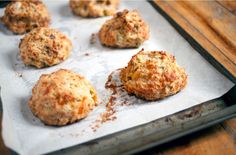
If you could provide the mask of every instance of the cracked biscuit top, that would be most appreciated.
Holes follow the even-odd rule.
[[[187,76],[184,69],[177,64],[174,56],[163,51],[147,51],[141,50],[140,52],[133,56],[129,62],[127,67],[126,67],[121,70],[120,77],[126,91],[130,94],[134,94],[139,97],[148,100],[156,100],[164,98],[171,95],[174,95],[185,87],[187,83]]]
[[[50,16],[48,11],[45,5],[39,0],[26,0],[22,1],[18,0],[15,0],[7,5],[5,11],[4,15],[1,19],[4,24],[8,29],[17,34],[22,34],[26,32],[28,32],[35,28],[40,27],[46,27],[49,25],[50,21]]]
[[[87,80],[82,76],[71,71],[63,69],[57,71],[50,74],[43,74],[38,81],[34,87],[32,91],[32,96],[29,101],[28,104],[33,114],[46,124],[51,125],[64,125],[72,123],[77,121],[87,116],[92,109],[96,106],[97,100],[97,94],[95,90],[88,80]]]
[[[97,17],[113,15],[116,11],[119,5],[120,1],[121,0],[70,0],[69,4],[71,9],[73,13],[79,16],[86,17]]]
[[[71,53],[72,45],[71,41],[67,38],[68,37],[55,29],[43,27],[44,28],[37,28],[33,30],[29,33],[24,36],[19,45],[20,53],[20,55],[23,61],[26,65],[32,65],[38,68],[44,68],[42,67],[52,66],[62,62],[63,61],[68,58],[69,54]]]
[[[111,47],[126,48],[133,48],[138,47],[146,40],[148,40],[149,36],[149,27],[140,16],[138,12],[136,11],[131,11],[125,10],[121,12],[119,12],[111,19],[105,22],[102,26],[99,32],[99,37],[100,41],[103,45]]]

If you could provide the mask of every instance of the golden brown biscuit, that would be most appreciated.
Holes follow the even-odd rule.
[[[147,24],[142,19],[137,11],[131,11],[125,10],[121,12],[119,12],[111,19],[105,22],[101,28],[99,32],[99,37],[100,41],[103,45],[111,47],[126,48],[130,48],[139,47],[143,42],[149,38],[149,28]]]
[[[139,97],[148,100],[157,100],[175,94],[181,90],[186,86],[187,82],[187,76],[184,69],[177,65],[176,61],[174,56],[165,52],[161,51],[147,51],[141,50],[140,52],[133,56],[131,60],[129,61],[128,66],[122,69],[120,74],[120,78],[126,90],[129,94],[134,94]]]
[[[71,41],[63,34],[57,30],[56,29],[41,27],[43,28],[37,28],[32,30],[31,32],[24,36],[19,45],[21,58],[26,65],[32,65],[38,67],[36,68],[41,68],[55,65],[63,61],[68,58],[69,54],[71,53],[72,45]]]
[[[32,91],[32,96],[28,103],[29,106],[34,115],[36,116],[46,124],[51,125],[64,125],[72,123],[86,117],[91,110],[96,106],[97,100],[97,95],[95,90],[89,82],[85,78],[80,75],[68,70],[61,69],[57,71],[50,74],[46,74],[42,75],[37,83],[34,87]]]
[[[70,0],[69,4],[71,9],[73,13],[79,16],[86,17],[97,17],[113,15],[116,11],[119,5],[120,1],[121,0]]]
[[[22,34],[26,32],[28,32],[34,28],[39,27],[45,27],[49,25],[50,21],[50,16],[46,7],[41,1],[37,0],[25,0],[23,1],[17,0],[7,5],[4,16],[2,17],[2,21],[6,26],[7,28],[13,32],[18,34]]]

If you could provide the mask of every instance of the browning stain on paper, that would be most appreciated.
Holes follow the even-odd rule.
[[[132,100],[134,96],[130,96],[125,90],[122,83],[121,82],[119,77],[120,71],[120,69],[117,70],[113,71],[108,77],[108,79],[105,85],[105,88],[111,90],[112,92],[106,104],[106,106],[105,111],[101,114],[99,116],[93,123],[90,127],[93,131],[94,132],[96,132],[97,129],[101,127],[102,124],[107,122],[116,120],[117,118],[116,114],[117,112],[117,108],[121,106],[125,106],[133,104],[136,100]]]
[[[90,44],[95,44],[96,42],[96,38],[97,34],[96,33],[92,33],[90,39]]]

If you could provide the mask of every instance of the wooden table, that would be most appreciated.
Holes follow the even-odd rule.
[[[212,64],[218,68],[221,72],[227,76],[235,83],[236,69],[236,1],[222,1],[206,2],[200,1],[196,2],[190,1],[182,1],[178,2],[174,1],[155,1],[159,9],[171,20],[186,31],[182,34],[190,43],[197,42],[200,48],[203,48],[205,53],[201,53],[213,62]],[[185,154],[190,155],[231,155],[236,154],[236,117],[199,132],[178,139],[171,142],[139,153],[140,154],[152,154],[175,155],[181,155]],[[0,155],[9,155],[10,151],[5,147],[2,139],[0,136]],[[2,129],[0,124],[0,130]]]

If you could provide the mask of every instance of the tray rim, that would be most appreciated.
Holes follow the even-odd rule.
[[[136,149],[128,150],[121,152],[116,152],[111,154],[131,154],[151,148],[168,142],[176,139],[182,137],[209,127],[226,120],[231,118],[236,117],[236,99],[235,101],[236,96],[235,94],[236,90],[236,86],[234,86],[227,94],[220,97],[200,104],[181,111],[164,117],[158,119],[150,122],[121,131],[92,140],[85,143],[72,146],[59,150],[47,153],[48,155],[61,154],[75,154],[77,153],[72,151],[79,151],[78,147],[91,147],[88,145],[94,145],[99,144],[99,141],[112,139],[113,137],[118,135],[118,136],[130,131],[131,132],[136,129],[139,129],[144,128],[153,123],[155,123],[166,118],[178,115],[187,111],[190,111],[205,104],[216,104],[217,102],[221,102],[226,105],[225,107],[220,110],[213,112],[210,113],[206,115],[198,117],[195,119],[190,120],[183,122],[176,123],[175,125],[164,129],[171,133],[171,136],[164,137],[164,138],[159,141],[155,141],[138,147]],[[106,151],[101,153],[105,155],[110,154],[109,150],[104,150]],[[159,130],[157,133],[153,133],[147,136],[149,136],[158,135]],[[17,153],[10,149],[9,149],[13,155],[17,155]],[[231,95],[235,96],[233,100],[226,98],[233,96]],[[111,150],[113,150],[113,147],[110,147]],[[204,121],[202,121],[202,118],[204,118]],[[96,152],[92,154],[95,154],[99,152]],[[0,103],[1,105],[2,107],[2,103]],[[0,110],[2,111],[1,107]],[[197,119],[197,124],[196,122]]]
[[[107,139],[111,139],[115,136],[124,134],[126,132],[132,131],[132,130],[144,128],[151,124],[172,116],[178,115],[185,112],[201,106],[212,102],[213,104],[219,102],[223,102],[226,106],[226,107],[218,111],[210,113],[206,115],[198,117],[195,119],[184,122],[178,123],[168,128],[164,129],[169,131],[172,135],[168,137],[165,137],[159,141],[158,141],[151,143],[146,144],[132,150],[127,150],[123,152],[116,152],[111,154],[131,154],[151,148],[168,142],[201,130],[214,125],[221,122],[231,118],[236,117],[236,99],[235,101],[236,95],[233,94],[236,92],[236,86],[234,86],[227,94],[220,97],[200,104],[181,111],[164,117],[158,119],[150,122],[121,131],[92,140],[82,144],[80,144],[59,150],[48,153],[49,155],[60,154],[60,153],[65,154],[76,154],[76,152],[70,152],[74,150],[69,149],[76,149],[76,147],[92,147],[88,145],[95,145],[99,143],[99,141],[105,140]],[[228,100],[227,97],[232,96],[230,95],[234,95],[234,100]],[[107,152],[100,152],[105,155],[110,154],[109,150],[104,150]],[[185,129],[183,131],[179,130],[184,127],[185,125]],[[150,135],[152,138],[155,133]],[[112,151],[113,147],[112,148],[111,146],[110,151]],[[173,132],[175,130],[178,132]],[[160,133],[156,133],[157,135]],[[68,151],[68,152],[64,152],[64,151]]]

